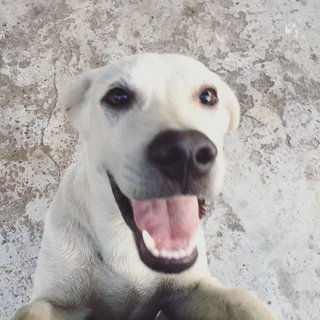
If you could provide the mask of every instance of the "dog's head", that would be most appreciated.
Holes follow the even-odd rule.
[[[165,272],[180,272],[191,266],[197,259],[196,237],[204,199],[210,198],[219,191],[224,175],[223,144],[223,136],[229,128],[237,128],[239,121],[239,104],[231,89],[216,75],[199,62],[185,56],[166,54],[143,54],[122,59],[116,63],[84,74],[73,84],[66,100],[65,106],[78,130],[90,161],[106,174],[106,182],[111,184],[114,196],[124,219],[134,233],[140,257],[144,263],[154,270]]]

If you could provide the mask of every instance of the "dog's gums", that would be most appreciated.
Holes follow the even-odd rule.
[[[134,235],[140,258],[148,267],[156,271],[167,273],[176,273],[184,271],[193,265],[197,259],[198,253],[196,245],[199,225],[199,221],[204,212],[204,200],[199,200],[194,196],[177,196],[167,199],[161,199],[140,201],[136,200],[129,200],[120,190],[112,175],[108,174],[113,194],[123,217],[125,221],[132,231]]]

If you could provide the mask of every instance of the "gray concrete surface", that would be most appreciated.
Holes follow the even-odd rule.
[[[143,1],[25,0],[0,0],[0,141],[1,145],[0,180],[1,199],[0,208],[0,319],[10,319],[17,307],[28,301],[42,232],[45,213],[66,167],[74,160],[77,148],[77,136],[60,109],[60,80],[64,73],[74,75],[85,69],[100,66],[123,55],[146,51],[182,53],[198,58],[228,81],[236,91],[242,105],[242,120],[240,129],[226,137],[228,166],[226,182],[221,196],[213,206],[211,215],[204,220],[208,243],[208,257],[212,273],[227,284],[248,287],[269,303],[280,319],[297,320],[320,320],[320,60],[320,5],[318,0],[259,0],[255,1],[219,0],[214,1],[160,0]]]

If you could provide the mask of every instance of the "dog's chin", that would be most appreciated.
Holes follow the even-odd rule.
[[[204,200],[199,199],[192,195],[182,196],[174,196],[170,198],[135,200],[129,199],[120,189],[112,176],[108,174],[113,194],[124,220],[133,232],[137,248],[140,258],[146,266],[156,271],[166,273],[179,273],[184,271],[191,267],[196,261],[198,256],[197,239],[199,228],[199,222],[204,213]]]

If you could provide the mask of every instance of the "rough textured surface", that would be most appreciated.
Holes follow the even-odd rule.
[[[77,136],[60,110],[59,80],[65,73],[73,75],[83,70],[99,66],[124,55],[146,51],[183,53],[197,58],[216,71],[234,87],[242,104],[242,121],[240,130],[227,136],[228,174],[222,195],[213,206],[211,215],[204,219],[208,242],[208,255],[211,271],[226,284],[249,287],[271,305],[280,318],[291,320],[318,320],[320,312],[320,83],[319,55],[320,35],[319,0],[243,1],[232,0],[202,1],[165,0],[157,1],[109,1],[59,0],[53,2],[41,0],[0,1],[0,141],[1,145],[0,170],[0,232],[0,319],[9,319],[17,308],[28,300],[42,232],[44,216],[64,170],[73,159],[77,147]]]

